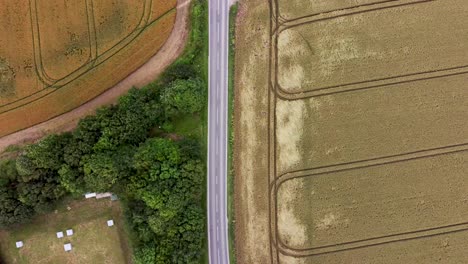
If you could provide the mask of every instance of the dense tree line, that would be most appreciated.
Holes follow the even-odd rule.
[[[198,261],[202,250],[204,234],[204,214],[201,206],[202,188],[204,169],[201,154],[201,148],[195,139],[183,139],[176,141],[167,138],[151,137],[151,130],[171,121],[175,117],[199,112],[205,104],[204,85],[202,80],[193,76],[172,79],[166,76],[165,81],[153,84],[141,89],[133,89],[119,100],[118,104],[99,109],[95,115],[84,118],[73,132],[49,136],[35,144],[27,146],[16,159],[7,160],[0,163],[0,227],[27,222],[36,213],[48,212],[53,209],[56,202],[66,195],[80,196],[89,191],[105,192],[109,191],[119,194],[127,205],[127,215],[131,228],[135,234],[135,263],[194,263]],[[168,75],[185,70],[185,66],[171,68]]]

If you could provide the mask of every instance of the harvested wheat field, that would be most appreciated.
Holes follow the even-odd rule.
[[[370,0],[336,1],[284,0],[270,1],[255,0],[242,3],[238,20],[236,64],[236,114],[235,132],[236,202],[237,257],[243,263],[465,263],[468,258],[468,148],[468,3],[463,0]]]
[[[23,1],[0,0],[0,81],[0,137],[34,125],[71,110],[97,96],[127,76],[143,64],[159,50],[171,33],[176,15],[176,0],[146,0],[134,1],[126,0],[84,1],[41,1],[37,0]]]

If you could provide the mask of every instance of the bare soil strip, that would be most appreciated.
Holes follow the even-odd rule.
[[[95,110],[104,105],[115,103],[120,96],[124,94],[132,87],[141,87],[152,81],[183,52],[187,38],[188,32],[188,24],[190,0],[178,0],[176,21],[172,33],[164,45],[155,56],[137,70],[114,86],[99,96],[71,111],[49,120],[34,126],[0,138],[0,152],[4,151],[8,146],[12,145],[28,143],[32,142],[48,134],[72,130],[81,118],[87,115],[93,114]]]

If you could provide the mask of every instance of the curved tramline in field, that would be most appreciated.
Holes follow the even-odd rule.
[[[1,0],[0,23],[4,29],[0,34],[0,137],[45,121],[75,108],[101,94],[141,66],[161,48],[171,33],[176,17],[176,0],[142,0],[138,1],[122,0],[110,0],[102,1],[88,0],[66,2],[60,1],[40,1],[36,0],[16,2]]]
[[[466,23],[464,16],[466,10],[465,6],[454,10],[443,2],[428,0],[409,0],[405,1],[386,1],[320,14],[305,18],[278,24],[278,29],[275,35],[276,67],[278,78],[276,89],[280,97],[289,100],[367,89],[382,88],[395,84],[410,84],[411,82],[468,73],[465,38],[468,32],[463,28]],[[433,28],[439,28],[438,37],[433,37]],[[434,8],[438,8],[438,15],[433,18]],[[372,26],[362,27],[362,20]],[[289,49],[292,43],[297,43],[295,49]],[[418,17],[413,16],[417,13]]]

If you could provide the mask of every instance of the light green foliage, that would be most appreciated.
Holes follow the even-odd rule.
[[[54,170],[58,170],[61,166],[63,162],[63,148],[68,142],[71,136],[70,134],[63,134],[61,135],[52,135],[48,136],[36,144],[31,145],[27,147],[25,151],[25,155],[29,158],[35,168],[49,169]]]
[[[58,170],[60,180],[60,184],[65,188],[65,190],[76,196],[82,195],[82,194],[86,192],[85,181],[78,170],[77,169],[73,169],[70,165],[66,164],[63,164],[59,171]]]
[[[11,159],[13,160],[8,160],[0,161],[0,186],[2,186],[6,184],[11,180],[17,179],[18,173],[16,169],[16,160]]]
[[[164,108],[168,116],[174,116],[182,114],[192,114],[201,111],[205,103],[205,86],[202,80],[198,78],[193,78],[189,79],[181,79],[173,81],[164,91],[161,96],[161,101]]]
[[[84,178],[86,185],[94,191],[103,192],[109,191],[114,184],[118,181],[119,173],[118,163],[110,156],[106,154],[95,154],[90,156],[85,160],[84,169]]]
[[[155,246],[151,244],[142,247],[137,250],[134,255],[134,264],[141,264],[156,263],[156,255]]]

